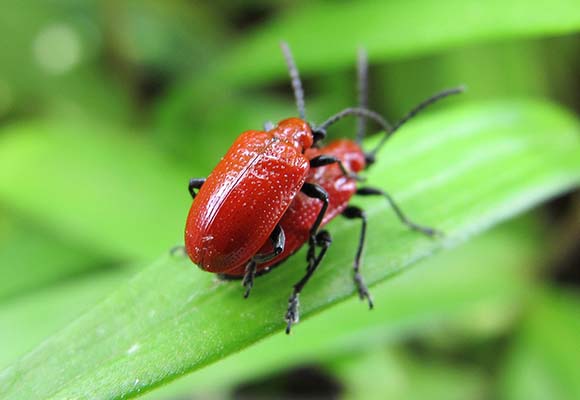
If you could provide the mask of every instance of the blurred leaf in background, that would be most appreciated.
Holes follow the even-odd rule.
[[[424,0],[379,2],[281,1],[214,2],[109,0],[36,2],[29,0],[4,0],[0,14],[0,385],[0,397],[27,398],[25,390],[34,390],[38,398],[56,398],[67,393],[82,397],[120,398],[150,391],[145,397],[160,399],[210,396],[216,398],[332,395],[344,398],[580,398],[578,286],[580,282],[580,200],[576,189],[580,181],[580,137],[578,121],[580,106],[580,10],[576,0]],[[339,221],[330,226],[337,236],[328,261],[305,295],[305,320],[291,339],[278,333],[287,290],[302,270],[301,255],[257,282],[256,298],[242,303],[237,284],[220,284],[185,261],[166,257],[169,249],[180,242],[190,201],[186,188],[188,178],[207,175],[239,133],[296,114],[285,67],[278,45],[281,40],[289,41],[304,80],[308,118],[315,123],[356,102],[355,55],[361,45],[370,52],[370,106],[395,121],[420,100],[443,88],[465,83],[469,93],[434,107],[433,116],[421,115],[386,146],[376,167],[368,175],[369,182],[389,189],[415,219],[435,222],[450,235],[445,242],[430,243],[401,228],[384,204],[364,201],[374,219],[364,264],[380,307],[368,314],[355,298],[341,301],[352,293],[349,274],[351,251],[359,227]],[[421,262],[417,269],[404,268],[442,247],[449,247],[554,195],[559,197],[525,219],[514,221],[452,251]],[[354,121],[345,121],[332,130],[331,137],[353,137]],[[147,351],[129,345],[155,342],[154,363],[147,361]],[[118,332],[92,342],[91,335],[113,326]],[[217,315],[223,306],[232,321]],[[325,381],[322,389],[307,383]]]

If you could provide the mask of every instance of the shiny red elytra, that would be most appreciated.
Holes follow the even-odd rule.
[[[354,263],[354,280],[361,299],[367,299],[371,308],[373,303],[360,274],[360,261],[365,239],[367,220],[363,210],[348,204],[353,195],[379,195],[387,199],[402,222],[414,229],[432,236],[436,231],[413,223],[403,214],[390,195],[379,189],[358,186],[358,174],[374,162],[375,155],[389,136],[419,111],[443,97],[461,92],[461,88],[443,91],[422,102],[392,127],[377,113],[366,108],[367,66],[365,53],[359,52],[359,107],[348,108],[332,116],[319,126],[306,123],[302,85],[288,46],[283,43],[282,47],[290,72],[300,118],[288,118],[262,131],[247,131],[240,135],[207,179],[191,179],[188,190],[194,199],[187,219],[185,231],[185,249],[192,261],[204,270],[228,279],[243,278],[246,298],[253,286],[255,276],[269,271],[300,249],[304,244],[308,245],[306,271],[303,278],[294,285],[285,316],[287,334],[299,318],[299,294],[319,265],[331,243],[331,236],[327,231],[319,229],[339,215],[362,221],[362,228]],[[359,120],[356,141],[342,139],[320,146],[328,128],[342,118],[354,114]],[[376,149],[366,153],[361,148],[366,119],[373,120],[386,132]]]
[[[204,183],[192,204],[187,221],[185,241],[186,249],[192,261],[204,270],[215,273],[233,275],[243,275],[246,265],[268,239],[277,224],[304,183],[309,171],[309,160],[304,153],[313,143],[313,137],[308,124],[298,118],[290,118],[279,123],[277,127],[267,132],[259,131],[249,131],[241,134]]]

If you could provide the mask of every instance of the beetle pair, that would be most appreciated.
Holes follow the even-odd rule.
[[[372,299],[360,273],[360,262],[365,240],[367,219],[363,209],[347,205],[353,195],[375,195],[384,197],[390,204],[401,221],[409,227],[430,236],[436,235],[436,230],[415,224],[406,217],[390,195],[382,190],[368,187],[357,188],[358,174],[372,164],[378,151],[392,134],[422,109],[444,97],[461,92],[461,88],[443,91],[422,102],[392,127],[377,113],[367,108],[367,60],[364,52],[359,52],[358,63],[359,106],[342,110],[319,125],[312,125],[305,122],[304,94],[298,72],[288,46],[282,42],[282,47],[289,71],[300,118],[290,118],[279,122],[277,126],[267,123],[264,131],[247,131],[240,135],[207,179],[191,179],[188,190],[194,199],[188,216],[185,231],[185,248],[191,260],[201,268],[226,278],[241,278],[245,290],[244,297],[248,297],[256,275],[265,273],[307,244],[306,273],[293,287],[285,317],[287,334],[299,318],[299,294],[318,267],[331,243],[330,232],[320,229],[338,215],[361,220],[362,227],[357,250],[354,259],[354,281],[361,299],[367,299],[369,307],[373,307]],[[347,115],[358,117],[356,140],[336,140],[325,146],[320,145],[329,127]],[[365,133],[366,120],[373,120],[386,132],[376,147],[371,152],[364,152],[360,146]]]

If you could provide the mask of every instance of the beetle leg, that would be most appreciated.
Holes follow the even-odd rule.
[[[247,264],[245,268],[245,273],[242,281],[242,285],[245,289],[243,297],[247,299],[253,286],[257,267],[257,262],[252,258]]]
[[[336,163],[339,167],[344,176],[353,179],[357,181],[365,180],[357,174],[348,171],[344,165],[341,160],[336,157],[329,155],[320,155],[315,157],[310,160],[310,168],[316,168]]]
[[[396,203],[392,197],[386,192],[380,189],[367,187],[357,189],[356,194],[364,196],[371,195],[376,195],[383,196],[389,203],[395,212],[401,222],[411,229],[419,232],[431,237],[439,236],[443,236],[443,233],[433,228],[417,224],[412,221],[405,215],[401,209]]]
[[[364,281],[360,272],[360,262],[365,241],[367,224],[367,218],[364,210],[354,206],[349,206],[343,211],[342,215],[348,219],[360,219],[362,222],[361,232],[353,266],[354,272],[354,281],[357,287],[360,299],[362,300],[367,299],[370,309],[374,308],[372,298]]]
[[[244,293],[244,298],[248,298],[253,285],[256,273],[257,265],[267,262],[271,260],[280,254],[281,254],[285,246],[285,234],[280,224],[277,224],[270,236],[270,240],[272,244],[273,248],[272,252],[264,254],[258,254],[252,257],[246,266],[244,276],[242,282],[242,286],[246,289]]]
[[[321,200],[323,203],[322,207],[315,221],[310,230],[309,237],[309,246],[307,254],[307,259],[309,267],[313,264],[315,258],[316,235],[321,224],[329,204],[328,193],[319,185],[306,182],[301,189],[302,192],[309,197]]]
[[[274,249],[270,253],[260,254],[254,255],[253,259],[259,264],[265,263],[271,260],[280,254],[281,254],[284,249],[286,240],[284,231],[279,223],[277,224],[270,236],[270,240]]]
[[[188,189],[190,194],[192,198],[195,198],[196,194],[194,191],[196,189],[200,189],[205,182],[207,178],[191,178],[189,182]]]
[[[286,333],[289,334],[291,330],[292,325],[299,322],[299,296],[302,290],[313,274],[319,265],[332,241],[330,234],[325,229],[316,235],[315,244],[321,247],[319,254],[309,264],[304,277],[293,286],[293,290],[288,302],[288,307],[285,316],[285,320],[287,324],[286,329]]]

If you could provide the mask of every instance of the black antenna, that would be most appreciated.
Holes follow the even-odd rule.
[[[351,107],[343,110],[330,117],[324,122],[314,129],[318,131],[326,132],[327,128],[347,116],[353,115],[358,117],[372,120],[378,124],[387,134],[392,131],[392,127],[379,113],[369,110],[365,108],[355,107]]]
[[[367,53],[364,48],[359,48],[357,55],[357,79],[358,101],[358,107],[368,109],[368,58]],[[367,121],[366,118],[359,117],[357,121],[356,138],[356,143],[360,145],[361,144],[366,132],[366,125]]]
[[[301,80],[300,79],[299,74],[290,49],[286,42],[281,42],[280,45],[288,68],[292,86],[293,90],[299,115],[301,119],[305,120],[305,110],[304,93]]]
[[[379,149],[383,146],[387,139],[391,137],[400,127],[426,108],[440,100],[449,96],[461,93],[465,91],[465,86],[460,86],[460,87],[448,89],[439,92],[420,103],[409,112],[393,126],[391,130],[386,133],[376,147],[366,155],[370,160],[374,160],[375,156]]]

